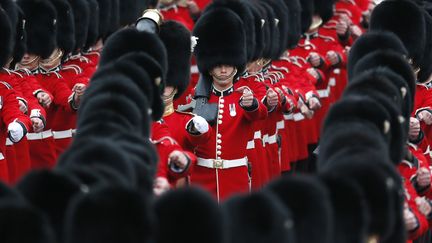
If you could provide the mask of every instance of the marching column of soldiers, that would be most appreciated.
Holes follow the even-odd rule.
[[[52,0],[0,0],[0,160],[0,243],[171,243],[175,242],[242,243],[365,243],[432,242],[432,155],[429,142],[432,138],[432,2],[427,0]]]

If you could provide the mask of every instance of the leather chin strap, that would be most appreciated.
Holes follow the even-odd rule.
[[[212,72],[209,74],[215,79],[221,81],[223,81],[231,79],[236,75],[238,71],[237,68],[234,68],[233,72],[226,78],[225,77],[223,78],[219,76],[217,76]]]

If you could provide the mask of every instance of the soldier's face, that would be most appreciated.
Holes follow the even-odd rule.
[[[226,80],[232,78],[233,74],[235,70],[236,69],[232,66],[224,65],[219,65],[221,66],[217,66],[212,69],[211,74],[213,77],[219,80]]]

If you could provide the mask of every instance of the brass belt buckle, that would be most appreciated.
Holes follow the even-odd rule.
[[[214,159],[213,162],[213,167],[216,169],[223,169],[224,161],[221,159]]]

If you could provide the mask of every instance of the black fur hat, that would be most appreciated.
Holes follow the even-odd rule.
[[[108,34],[111,16],[111,0],[97,0],[99,8],[99,19],[98,38],[96,39],[105,39]]]
[[[396,34],[401,40],[403,42],[409,53],[409,57],[413,59],[413,64],[417,67],[420,63],[424,54],[426,41],[425,22],[423,14],[420,8],[414,2],[406,0],[392,0],[388,1],[385,1],[375,7],[374,11],[372,13],[370,23],[369,30],[384,31],[382,30],[390,31]]]
[[[98,39],[99,35],[99,18],[100,12],[99,5],[97,0],[87,0],[88,7],[90,11],[90,16],[87,35],[87,38],[84,49],[87,50],[94,45],[95,45]]]
[[[56,9],[57,15],[57,47],[64,51],[64,54],[67,55],[73,51],[75,46],[75,31],[74,14],[70,5],[67,0],[49,0]]]
[[[320,176],[321,181],[325,184],[328,189],[333,209],[334,226],[334,243],[361,243],[366,242],[370,217],[366,201],[362,189],[355,183],[345,178],[332,175],[327,175],[325,174]]]
[[[336,1],[334,0],[314,0],[315,12],[322,18],[323,22],[324,23],[328,22],[333,16],[334,12],[334,5]]]
[[[385,155],[381,151],[371,150],[366,150],[361,153],[354,154],[349,152],[342,154],[337,158],[334,158],[333,162],[325,171],[326,173],[348,179],[360,186],[362,190],[368,206],[370,215],[371,222],[368,228],[368,233],[371,235],[378,235],[383,240],[387,238],[394,228],[394,209],[395,203],[391,193],[396,185],[394,179],[381,170],[379,164],[388,162]]]
[[[332,126],[336,122],[343,122],[351,120],[356,121],[368,122],[372,124],[377,128],[383,138],[388,142],[390,138],[391,124],[390,122],[391,118],[390,114],[387,112],[386,108],[365,94],[359,95],[351,95],[347,96],[334,104],[329,111],[323,126],[324,132],[326,127]]]
[[[399,105],[393,100],[381,91],[377,89],[373,88],[360,88],[357,85],[357,89],[350,89],[344,92],[344,96],[348,96],[352,94],[362,94],[372,98],[385,107],[390,116],[391,132],[390,130],[391,137],[389,145],[389,149],[391,161],[396,165],[400,163],[405,156],[405,145],[407,141],[408,129],[408,120],[402,116],[400,105]],[[385,79],[385,77],[381,77],[376,75],[372,75],[369,73],[367,73],[363,76],[359,76],[358,79],[367,79],[372,81],[376,81],[380,79]],[[357,81],[358,83],[363,81]]]
[[[86,0],[68,0],[73,12],[75,28],[75,40],[74,53],[76,53],[80,51],[84,46],[87,40],[88,29],[90,18],[90,12],[89,7]]]
[[[333,242],[333,215],[331,203],[328,190],[324,186],[317,178],[303,175],[303,176],[295,175],[297,176],[288,176],[277,180],[269,184],[266,189],[276,194],[276,195],[286,207],[292,211],[294,220],[294,227],[296,239],[296,242],[309,243],[328,243]],[[313,233],[311,233],[311,229],[313,229]]]
[[[18,22],[18,11],[16,3],[12,0],[0,0],[0,8],[4,8],[3,9],[6,13],[9,19],[12,30],[12,39],[15,40],[16,38],[16,34],[17,34],[15,30],[17,28]],[[15,45],[15,43],[12,44]]]
[[[264,48],[265,43],[264,34],[265,16],[262,9],[259,6],[256,2],[249,1],[245,1],[245,2],[250,9],[254,17],[255,33],[255,48],[254,52],[252,56],[252,60],[257,60],[262,57],[262,53]]]
[[[302,0],[300,1],[301,5],[301,32],[302,34],[308,31],[310,27],[312,24],[312,18],[315,12],[314,0]]]
[[[265,242],[280,243],[296,243],[294,231],[295,226],[293,217],[290,209],[284,206],[276,196],[272,192],[259,192],[248,195],[234,197],[225,202],[222,206],[223,211],[228,225],[230,242],[233,243],[261,243]]]
[[[162,80],[164,80],[166,76],[166,72],[168,67],[167,60],[167,53],[164,45],[158,36],[154,34],[146,32],[141,32],[133,28],[127,28],[117,32],[113,35],[106,41],[105,46],[100,59],[99,65],[102,67],[110,62],[118,59],[122,56],[134,52],[142,52],[146,53],[156,60],[157,62],[162,68],[163,73]]]
[[[418,75],[418,81],[422,83],[429,82],[432,74],[432,65],[430,65],[432,62],[432,16],[431,16],[424,10],[422,10],[425,20],[425,24],[426,28],[425,33],[426,38],[425,49],[424,55],[421,62],[420,61],[419,65],[421,69]]]
[[[14,67],[16,63],[20,62],[27,51],[27,45],[26,47],[27,38],[27,34],[25,28],[25,24],[26,20],[25,19],[24,14],[20,7],[17,6],[18,18],[18,22],[16,28],[16,36],[15,45],[13,53],[13,60],[10,67]]]
[[[79,181],[65,173],[57,171],[39,170],[41,171],[32,171],[20,180],[16,186],[23,196],[35,207],[45,213],[48,217],[58,239],[61,239],[63,232],[63,224],[65,215],[64,213],[68,206],[71,199],[78,194],[82,193],[82,189]]]
[[[241,19],[231,10],[224,8],[220,8],[207,12],[201,16],[195,25],[193,32],[194,36],[198,37],[198,43],[194,49],[198,66],[200,73],[207,76],[213,68],[219,65],[228,65],[236,67],[239,75],[244,71],[247,60],[246,37],[244,31],[244,26]]]
[[[376,127],[376,126],[366,121],[360,121],[351,120],[347,121],[339,121],[325,127],[323,130],[320,141],[320,152],[318,158],[318,167],[319,171],[325,170],[331,163],[333,158],[348,152],[355,154],[360,154],[366,150],[372,148],[377,150],[388,156],[389,150],[388,142],[383,139],[380,135],[380,131]],[[357,139],[352,139],[354,137]]]
[[[288,49],[292,49],[296,47],[299,40],[300,40],[302,32],[301,31],[301,5],[299,0],[284,0],[288,8],[289,25],[288,32],[288,41],[287,45]]]
[[[57,242],[53,230],[49,221],[46,216],[32,206],[24,204],[18,200],[4,200],[0,202],[0,233],[2,236],[2,243],[53,243]]]
[[[354,68],[353,72],[353,76],[359,75],[361,72],[378,67],[386,67],[390,69],[394,72],[402,77],[407,84],[412,98],[414,97],[416,84],[413,70],[406,60],[399,54],[392,51],[385,50],[381,51],[379,50],[370,53],[365,56],[358,61]]]
[[[370,53],[377,50],[390,50],[394,51],[399,54],[404,56],[408,56],[408,53],[404,45],[400,39],[393,33],[388,31],[371,31],[364,34],[357,39],[354,43],[350,50],[347,64],[348,78],[351,79],[353,75],[354,68],[357,63],[361,58]]]
[[[251,10],[248,6],[245,0],[215,0],[205,8],[204,14],[211,11],[215,10],[219,8],[226,8],[231,10],[239,16],[243,23],[243,27],[245,35],[246,41],[246,46],[247,60],[252,62],[254,51],[256,46],[255,31],[254,16]]]
[[[191,187],[168,192],[155,202],[155,211],[157,215],[159,224],[159,229],[157,233],[157,243],[185,242],[198,243],[198,242],[215,243],[222,243],[226,242],[226,226],[224,222],[222,213],[216,201],[206,192],[201,189]],[[195,229],[189,235],[190,229]]]
[[[266,59],[271,59],[275,56],[278,51],[280,38],[279,37],[279,30],[276,26],[276,20],[277,18],[273,9],[268,3],[264,1],[260,1],[260,5],[263,10],[265,14],[265,22],[264,26],[265,36],[265,46],[263,50],[262,57]]]
[[[108,29],[108,35],[107,37],[117,31],[120,27],[120,1],[118,0],[110,0],[111,2],[111,12],[109,24]]]
[[[286,50],[287,48],[288,39],[289,27],[289,16],[288,18],[289,11],[284,1],[282,0],[266,0],[266,1],[272,8],[274,12],[277,19],[276,21],[276,25],[279,31],[279,41],[272,59],[274,60],[278,60]]]
[[[90,144],[84,148],[72,148],[66,153],[61,157],[61,164],[64,168],[70,165],[78,165],[87,166],[91,167],[97,165],[103,165],[111,168],[121,173],[123,177],[127,178],[130,185],[135,184],[136,180],[135,175],[133,171],[133,167],[129,163],[128,155],[121,149],[117,147],[114,141],[97,136],[93,137],[87,136],[85,141],[86,141]],[[79,139],[86,134],[82,133],[76,138]]]
[[[177,92],[174,98],[181,96],[182,94],[188,86],[190,79],[190,72],[191,50],[191,34],[187,28],[179,22],[173,21],[166,21],[161,25],[159,35],[166,48],[168,57],[168,70],[166,80],[166,86],[171,86],[177,88]]]
[[[21,0],[16,1],[23,11],[25,16],[26,21],[27,45],[27,51],[28,53],[37,55],[44,59],[49,57],[53,52],[57,45],[56,37],[57,35],[57,13],[54,6],[49,1],[43,0]]]
[[[136,21],[140,16],[141,12],[139,6],[139,1],[142,1],[140,0],[122,0],[118,2],[120,3],[120,5],[119,14],[120,14],[119,18],[120,24],[120,26],[127,26],[135,23]]]
[[[12,36],[13,30],[10,21],[4,9],[0,7],[0,32],[2,33],[0,39],[0,46],[2,46],[2,48],[0,52],[0,63],[1,67],[5,66],[12,54],[13,42]]]
[[[153,237],[155,229],[155,217],[153,212],[150,208],[151,203],[148,198],[143,197],[138,191],[128,188],[108,186],[102,186],[89,193],[75,198],[72,202],[66,214],[65,233],[65,243],[148,243],[153,242]]]

